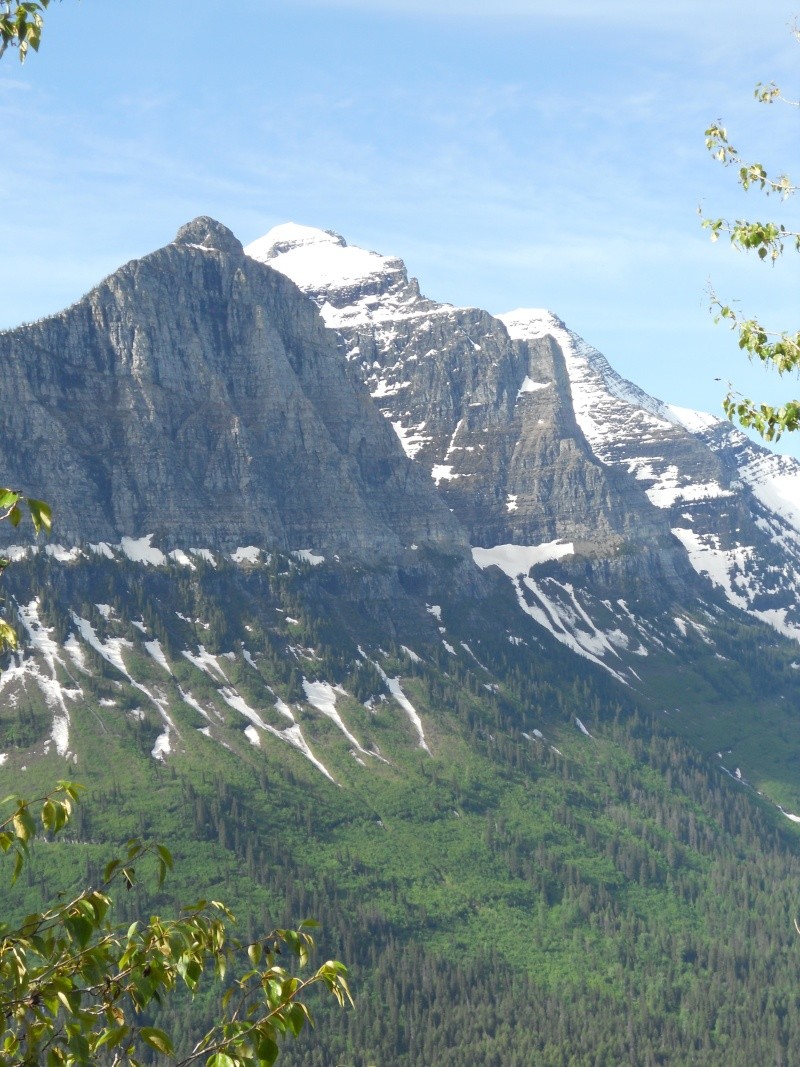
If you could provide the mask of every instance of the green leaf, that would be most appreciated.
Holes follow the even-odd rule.
[[[4,644],[13,649],[17,649],[17,636],[15,630],[4,620],[0,619],[0,647]]]
[[[110,1049],[116,1047],[123,1039],[129,1031],[128,1025],[122,1025],[117,1027],[112,1027],[102,1032],[100,1037],[94,1046],[94,1051],[105,1045]]]
[[[43,529],[50,535],[52,528],[52,513],[49,505],[43,501],[33,498],[27,498],[27,503],[33,524],[37,534]]]
[[[206,1067],[236,1067],[235,1061],[227,1054],[223,1052],[217,1052],[210,1057],[206,1062]]]
[[[26,842],[35,836],[36,829],[35,824],[26,804],[22,804],[14,814],[12,821],[13,828],[16,835],[22,842]]]
[[[74,938],[81,948],[85,948],[94,931],[94,924],[82,915],[69,915],[64,920],[64,925],[67,930]]]
[[[103,873],[103,878],[104,882],[109,882],[114,873],[122,862],[118,859],[113,859],[106,864]]]
[[[269,1037],[263,1037],[258,1043],[256,1049],[257,1056],[260,1062],[270,1067],[276,1061],[279,1054],[279,1047],[275,1041]]]
[[[143,1041],[158,1051],[166,1055],[173,1055],[173,1050],[172,1043],[168,1035],[162,1030],[152,1027],[142,1027],[139,1032]]]
[[[164,846],[157,843],[156,848],[158,854],[168,869],[172,870],[173,864],[173,858],[171,852]]]

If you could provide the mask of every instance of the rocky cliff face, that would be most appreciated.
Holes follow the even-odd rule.
[[[326,330],[312,303],[283,275],[247,257],[232,232],[203,217],[182,228],[173,244],[120,269],[75,305],[58,316],[0,334],[0,377],[3,396],[14,399],[0,410],[0,461],[5,481],[50,501],[57,519],[56,539],[64,543],[109,542],[151,534],[168,548],[193,545],[229,549],[249,545],[398,558],[418,544],[446,545],[449,551],[464,552],[466,537],[418,468],[411,464],[355,375],[346,366],[333,334]]]
[[[503,316],[511,334],[523,343],[539,343],[543,337],[556,341],[566,362],[576,420],[596,457],[611,471],[623,472],[636,480],[684,548],[694,569],[713,583],[731,604],[761,619],[789,636],[800,638],[800,614],[796,597],[800,586],[800,465],[796,460],[771,453],[719,418],[663,403],[618,376],[605,358],[550,313],[526,310]]]
[[[358,368],[372,395],[402,441],[407,453],[428,470],[444,499],[468,529],[473,546],[538,545],[557,541],[569,543],[583,561],[618,561],[623,570],[633,554],[648,554],[661,581],[677,580],[689,570],[664,515],[649,501],[643,485],[632,475],[596,455],[576,419],[570,377],[563,352],[552,335],[521,336],[484,311],[437,304],[422,297],[400,262],[350,247],[337,235],[284,225],[247,248],[248,254],[282,271],[314,298],[326,323],[338,331],[347,345],[348,359]]]
[[[91,685],[103,709],[117,706],[116,684],[129,686],[122,707],[151,721],[145,751],[157,760],[190,746],[195,731],[207,739],[230,720],[244,748],[279,743],[330,777],[324,757],[332,722],[351,747],[344,762],[384,760],[368,743],[388,724],[374,709],[405,715],[416,750],[429,742],[399,675],[433,663],[444,678],[470,676],[473,691],[502,703],[512,689],[527,706],[542,699],[538,680],[548,672],[580,702],[601,667],[603,694],[626,694],[710,751],[736,754],[729,773],[756,765],[744,739],[765,728],[780,739],[794,736],[799,689],[796,646],[778,636],[800,637],[800,465],[771,455],[716,419],[670,407],[619,378],[604,358],[548,312],[526,309],[499,316],[428,301],[400,261],[348,246],[335,234],[287,225],[245,251],[228,229],[198,218],[165,248],[124,267],[59,316],[0,335],[0,376],[7,401],[0,412],[0,459],[4,479],[52,502],[58,527],[44,553],[21,548],[4,580],[9,614],[27,648],[0,677],[8,709],[23,708],[32,693],[53,721],[40,753],[76,754],[69,737]],[[360,726],[352,731],[335,710],[340,696]],[[0,523],[0,535],[16,541],[23,533]],[[517,688],[523,667],[533,688]],[[306,731],[318,711],[318,734]]]
[[[5,396],[16,398],[0,412],[0,459],[6,480],[50,501],[57,516],[57,542],[120,544],[127,555],[147,557],[151,542],[166,553],[196,548],[230,553],[251,546],[386,563],[408,571],[430,545],[461,560],[459,588],[478,590],[478,568],[498,567],[512,581],[519,607],[564,644],[636,685],[644,678],[641,659],[681,645],[693,610],[742,609],[788,636],[800,637],[800,465],[762,450],[717,419],[671,408],[619,378],[603,357],[546,311],[521,310],[497,317],[426,300],[399,260],[348,246],[337,234],[295,226],[281,226],[245,251],[229,230],[207,218],[183,227],[173,244],[122,268],[70,309],[48,320],[0,334],[0,375]],[[7,543],[18,534],[0,526]],[[165,559],[154,547],[149,562]]]
[[[524,309],[494,318],[481,310],[456,308],[426,299],[400,261],[348,246],[336,233],[282,225],[248,247],[248,254],[286,274],[314,299],[326,324],[340,332],[348,355],[409,454],[428,471],[444,499],[468,530],[478,564],[500,566],[516,584],[520,606],[567,644],[615,668],[622,648],[644,654],[654,641],[669,644],[684,631],[675,621],[684,605],[728,601],[790,636],[800,636],[796,591],[800,588],[800,464],[771,455],[716,418],[667,406],[618,376],[605,359],[547,311]],[[661,615],[658,633],[647,634],[655,612]]]

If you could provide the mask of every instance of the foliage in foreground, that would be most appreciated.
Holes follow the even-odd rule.
[[[24,62],[29,48],[38,51],[40,45],[43,22],[43,13],[50,4],[52,0],[0,0],[0,58],[8,47],[17,47],[20,61]]]
[[[782,375],[800,367],[800,332],[770,332],[757,319],[748,318],[712,294],[712,305],[718,321],[724,320],[738,332],[740,349]],[[705,218],[701,224],[710,231],[712,240],[717,240],[721,234],[727,234],[733,246],[742,251],[754,251],[761,261],[775,264],[789,246],[800,252],[800,230],[782,222],[716,218]],[[771,174],[760,162],[746,162],[729,140],[727,129],[717,121],[705,131],[706,147],[722,165],[735,168],[739,185],[745,190],[756,188],[784,203],[797,192],[798,186],[787,174]],[[728,419],[738,421],[743,427],[755,429],[767,441],[778,440],[784,432],[800,428],[800,399],[790,399],[779,407],[754,401],[730,390],[722,403]],[[753,95],[760,103],[785,102],[796,108],[799,102],[786,100],[778,86],[758,84]],[[800,41],[800,32],[796,28],[793,35]]]
[[[279,1057],[279,1042],[289,1033],[296,1037],[312,1019],[304,996],[313,985],[323,986],[342,1006],[352,1003],[343,964],[330,959],[305,979],[294,975],[277,961],[284,954],[305,968],[314,943],[306,921],[296,930],[275,930],[246,946],[229,935],[234,916],[220,901],[200,901],[183,909],[179,917],[167,920],[156,916],[121,927],[112,923],[110,888],[115,882],[130,889],[136,881],[136,863],[155,863],[160,885],[173,863],[168,849],[131,839],[123,856],[106,864],[101,888],[87,887],[71,899],[27,916],[15,930],[0,923],[0,1066],[9,1067],[45,1064],[50,1067],[103,1063],[136,1066],[151,1048],[181,1066],[200,1062],[209,1067],[268,1067]],[[0,825],[0,851],[14,857],[14,879],[22,872],[39,824],[44,834],[56,834],[68,824],[80,787],[64,782],[34,804],[13,796],[13,811]],[[208,973],[220,982],[221,1003],[216,1022],[184,1054],[176,1056],[172,1038],[165,1030],[148,1024],[148,1009],[160,1004],[182,983],[194,996]]]
[[[7,488],[0,488],[0,521],[7,520],[16,528],[23,519],[23,507],[27,507],[37,535],[43,530],[49,535],[52,525],[51,509],[45,502],[34,498],[26,498],[18,491]],[[17,648],[17,636],[13,627],[5,619],[0,619],[0,652],[7,646],[13,649]],[[0,576],[11,561],[6,557],[0,557]]]

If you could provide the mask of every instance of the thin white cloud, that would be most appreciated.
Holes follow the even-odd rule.
[[[730,0],[664,0],[660,3],[643,3],[639,0],[563,0],[556,4],[549,0],[493,0],[492,4],[483,0],[383,0],[376,6],[375,0],[292,0],[292,6],[364,11],[374,16],[384,14],[418,17],[476,18],[495,21],[499,19],[534,19],[549,23],[600,23],[606,26],[613,24],[674,30],[686,34],[696,33],[700,26],[715,25],[723,30],[730,13]],[[753,26],[763,25],[767,21],[762,12],[752,11]],[[742,11],[737,11],[737,20],[750,17]],[[791,7],[786,3],[787,10],[791,15]]]

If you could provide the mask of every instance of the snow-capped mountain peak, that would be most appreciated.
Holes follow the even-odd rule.
[[[388,280],[408,284],[404,266],[401,260],[348,244],[343,237],[335,232],[293,223],[277,225],[263,236],[246,246],[245,251],[247,255],[280,271],[304,291],[325,291],[335,304],[338,293],[348,294],[355,287],[380,281],[382,290]]]
[[[567,363],[578,421],[588,438],[598,438],[608,421],[596,407],[602,398],[609,397],[647,412],[661,422],[676,424],[679,420],[666,405],[618,374],[601,353],[572,331],[552,312],[541,309],[518,309],[497,316],[506,326],[512,339],[528,341],[550,336],[559,344]]]
[[[246,255],[270,266],[286,276],[315,301],[327,327],[338,330],[381,327],[385,330],[391,323],[429,310],[432,304],[421,296],[416,279],[409,279],[403,260],[349,244],[336,232],[291,223],[277,226],[245,248]]]
[[[764,451],[718,417],[664,403],[617,373],[605,357],[547,308],[519,308],[495,317],[426,300],[400,260],[351,246],[332,232],[291,225],[278,227],[245,250],[288,276],[315,301],[327,325],[340,331],[349,355],[411,456],[428,468],[441,494],[471,531],[472,543],[488,549],[503,544],[575,543],[576,558],[626,559],[655,545],[665,561],[678,543],[686,553],[682,558],[723,593],[728,601],[793,636],[800,636],[800,616],[792,591],[800,587],[800,465]],[[773,558],[776,544],[784,554],[780,564]],[[666,576],[680,562],[664,563]]]

